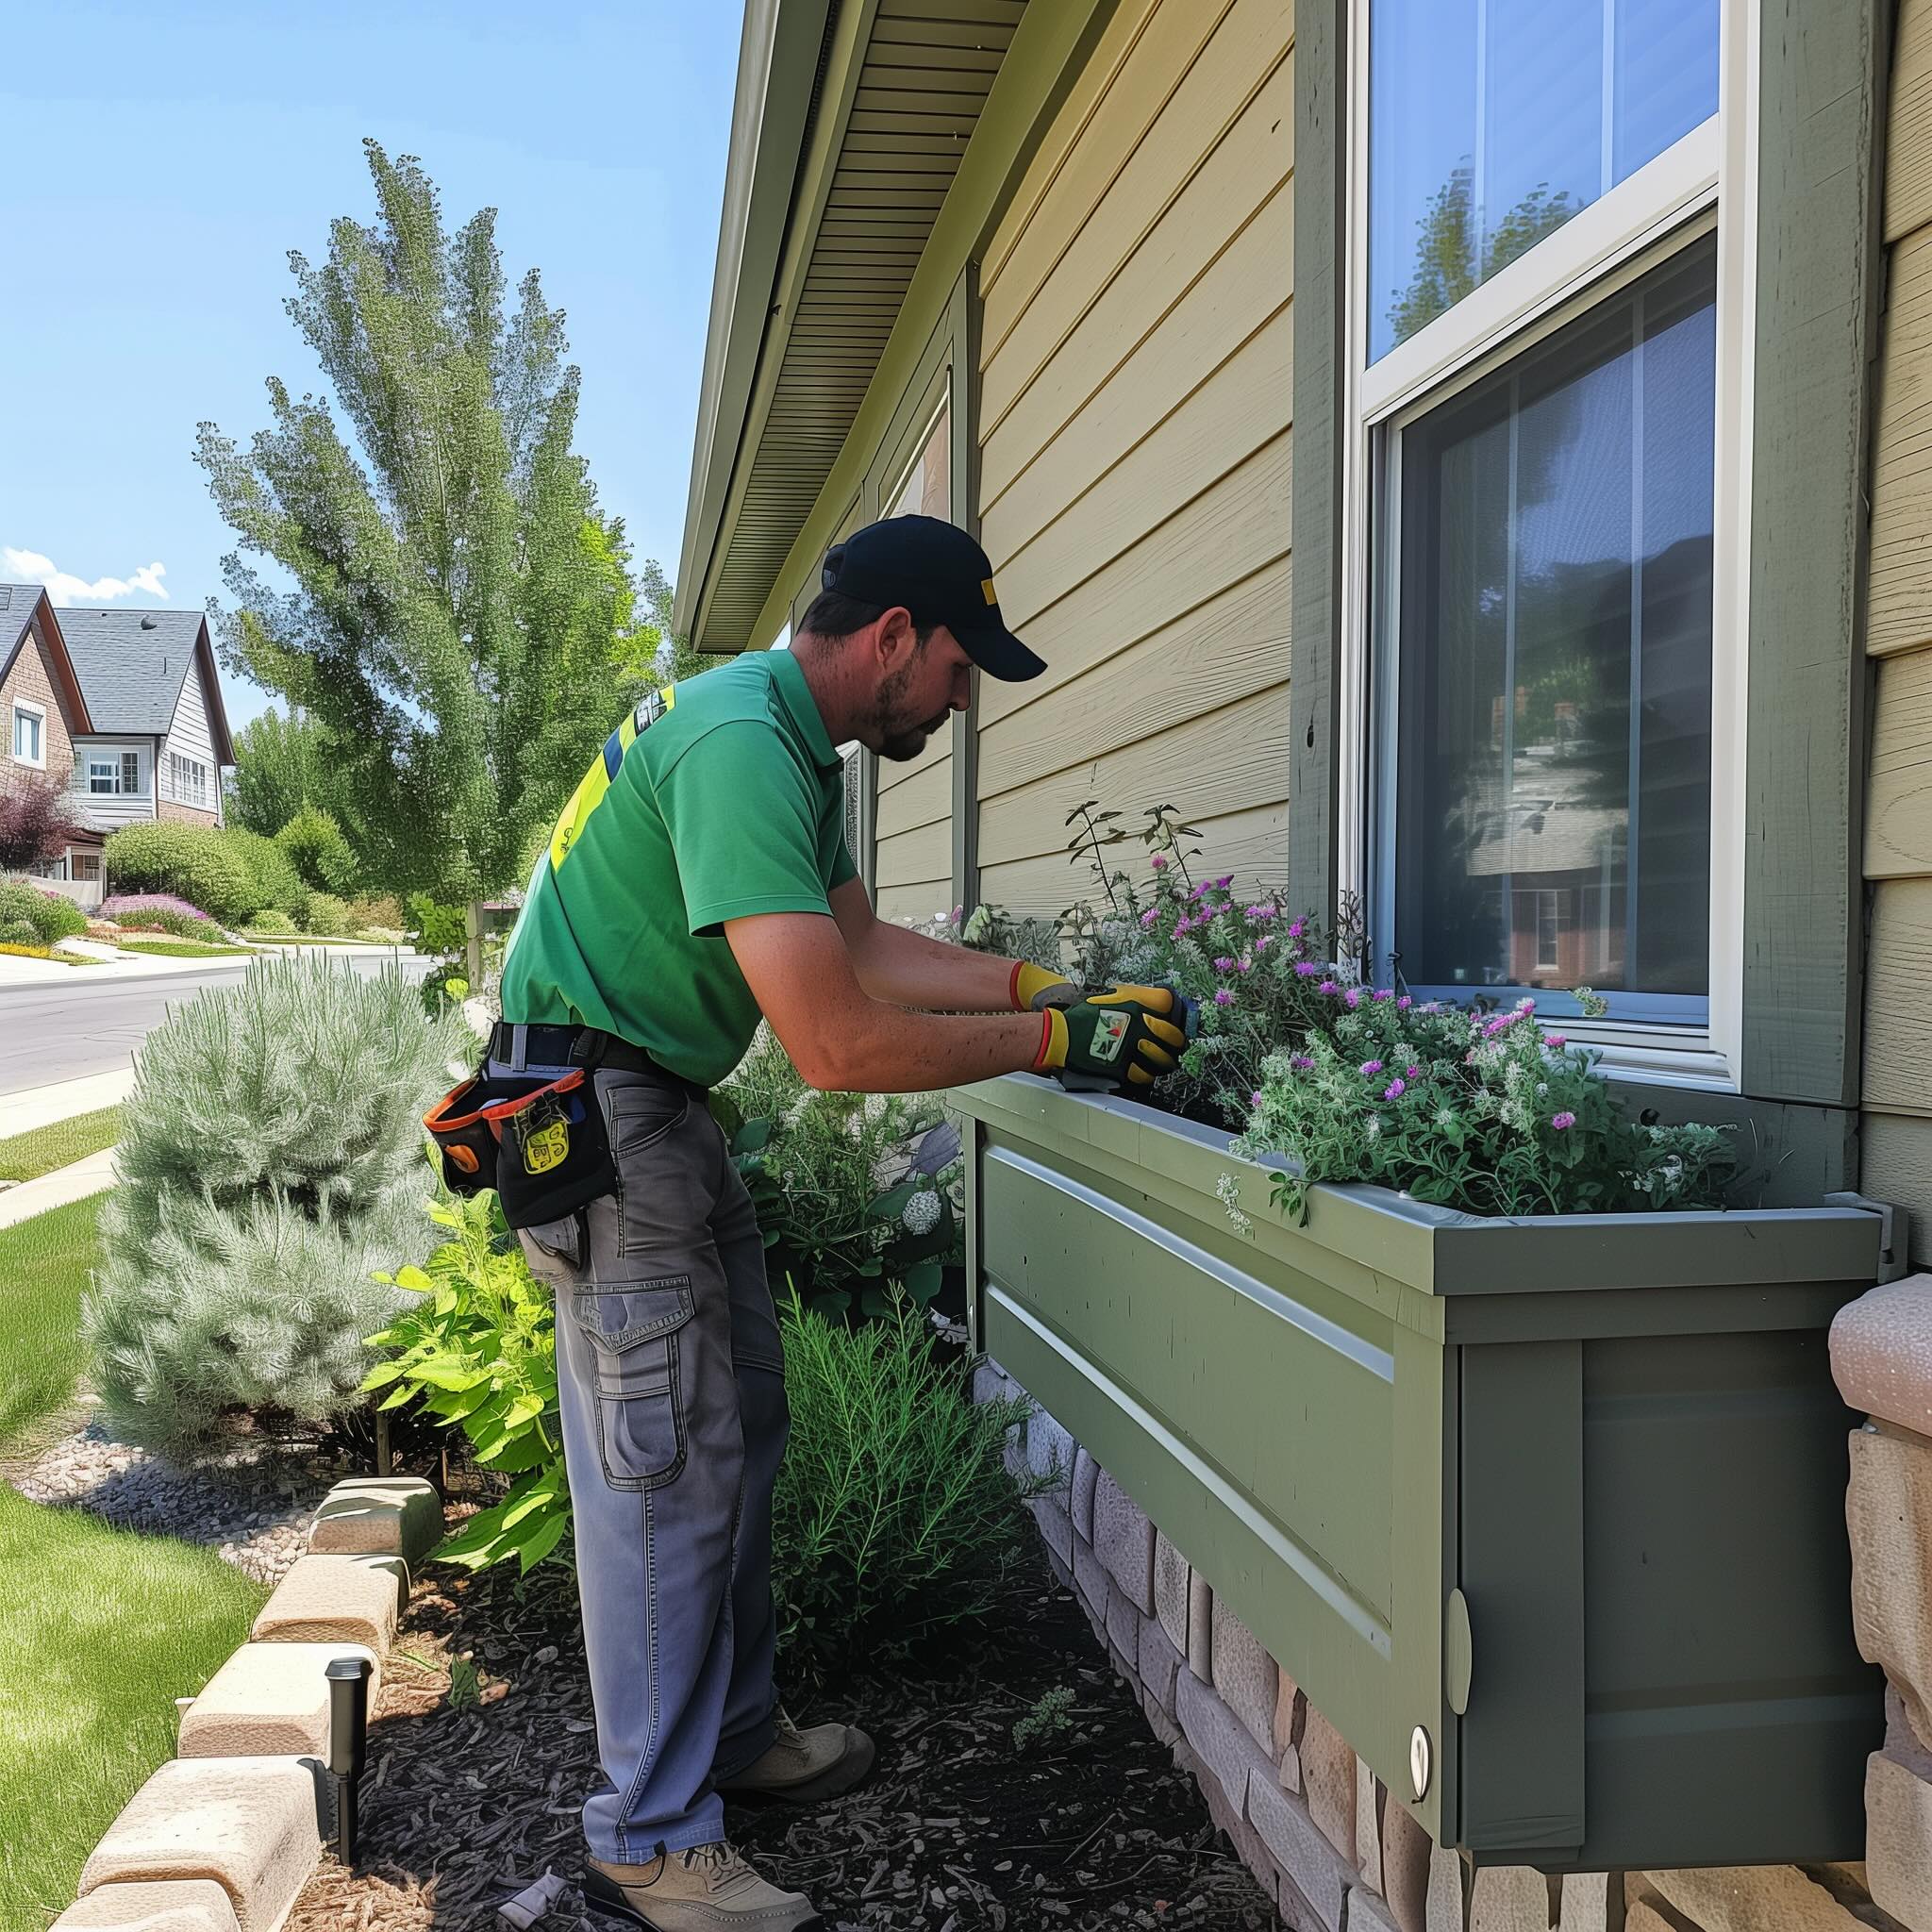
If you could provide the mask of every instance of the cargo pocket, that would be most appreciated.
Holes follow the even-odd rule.
[[[686,1456],[685,1426],[679,1369],[679,1333],[694,1310],[689,1275],[578,1290],[571,1295],[572,1316],[592,1346],[600,1456],[606,1479],[614,1490],[647,1491],[668,1484],[681,1473]]]

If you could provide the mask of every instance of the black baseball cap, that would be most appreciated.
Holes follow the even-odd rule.
[[[905,608],[919,625],[944,625],[981,669],[1000,681],[1024,681],[1041,675],[1047,665],[1007,628],[999,611],[991,562],[977,541],[956,525],[916,513],[867,525],[827,551],[822,574],[822,588],[870,605]]]

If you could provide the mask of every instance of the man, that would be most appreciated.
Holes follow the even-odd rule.
[[[508,948],[492,1073],[591,1066],[615,1162],[615,1190],[575,1216],[522,1231],[532,1268],[557,1290],[559,1394],[603,1780],[585,1804],[587,1897],[659,1932],[787,1932],[819,1923],[808,1900],[767,1884],[724,1843],[722,1794],[822,1801],[864,1776],[874,1747],[855,1725],[792,1726],[774,1691],[771,1496],[788,1428],[781,1348],[754,1210],[707,1105],[707,1090],[733,1071],[763,1013],[807,1082],[829,1091],[928,1091],[1015,1071],[1064,1069],[1139,1087],[1172,1068],[1184,1042],[1167,989],[1119,989],[1086,1000],[1059,974],[948,946],[877,921],[844,844],[841,741],[908,761],[968,698],[971,671],[1017,681],[1045,668],[1002,624],[987,558],[970,536],[936,519],[907,517],[867,526],[832,550],[791,650],[751,654],[650,700],[615,733],[561,817]]]

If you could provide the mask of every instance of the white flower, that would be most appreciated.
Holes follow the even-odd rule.
[[[934,1191],[914,1193],[908,1202],[901,1217],[904,1227],[917,1237],[928,1234],[938,1225],[941,1216],[941,1197]]]

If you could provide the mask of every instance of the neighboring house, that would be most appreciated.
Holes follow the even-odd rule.
[[[993,561],[1003,615],[1050,666],[1035,683],[980,686],[974,708],[910,766],[861,760],[857,857],[883,917],[924,919],[958,904],[1052,914],[1085,889],[1064,854],[1066,814],[1091,796],[1128,812],[1171,801],[1201,828],[1207,866],[1325,915],[1351,894],[1418,991],[1535,998],[1642,1108],[1738,1124],[1772,1209],[1858,1190],[1908,1209],[1898,1248],[1932,1265],[1932,0],[749,0],[675,624],[707,652],[770,647],[810,602],[826,546],[870,519],[919,508],[974,529]],[[1696,1798],[1641,1842],[1734,1847],[1731,1859],[1850,1860],[1842,1757],[1876,1747],[1874,1687],[1846,1678],[1840,1462],[1803,1466],[1835,1662],[1794,1700],[1841,1698],[1838,1756],[1812,1793],[1836,1821],[1803,1841],[1767,1841],[1745,1737],[1761,1721],[1763,1761],[1801,1762],[1824,1732],[1670,1685],[1738,1629],[1690,1622],[1640,1656],[1605,1643],[1556,1657],[1565,1602],[1516,1619],[1461,1599],[1454,1512],[1409,1550],[1366,1511],[1424,1457],[1478,1462],[1444,1293],[1396,1291],[1397,1246],[1336,1257],[1288,1299],[1256,1286],[1213,1197],[1192,1207],[1183,1137],[1019,1083],[980,1108],[975,1174],[1007,1219],[974,1224],[977,1329],[1107,1466],[1082,1460],[1064,1553],[1167,1731],[1179,1646],[1183,1725],[1215,1803],[1294,1924],[1359,1920],[1418,1932],[1417,1831],[1478,1861],[1476,1924],[1547,1926],[1556,1907],[1528,1865],[1574,1866],[1590,1811],[1665,1790],[1636,1738],[1732,1739],[1703,1790],[1738,1794],[1728,1822]],[[1562,1893],[1562,1926],[1724,1927],[1858,1924],[1822,1886],[1776,1865],[1723,1893],[1637,1880]],[[1572,1390],[1580,1457],[1678,1427],[1697,1379],[1618,1390],[1558,1352],[1543,1388]],[[1474,1778],[1488,1632],[1553,1644],[1546,1704],[1515,1711],[1522,1754]],[[1683,1444],[1686,1470],[1745,1465],[1743,1417],[1790,1403],[1842,1443],[1820,1347],[1731,1396],[1735,1425]],[[1352,1350],[1359,1394],[1284,1381],[1271,1432],[1245,1357],[1182,1362],[1191,1307],[1260,1358],[1297,1322],[1311,1376]],[[1583,1511],[1581,1541],[1523,1561],[1560,1589],[1691,1557]],[[1427,1428],[1389,1434],[1389,1406],[1422,1333],[1453,1362]],[[1932,1784],[1914,1826],[1922,1907],[1900,1910],[1901,1847],[1874,1830],[1874,1884],[1917,1932],[1932,1928]],[[1582,1467],[1524,1441],[1515,1451],[1583,1510]],[[1440,1849],[1428,1932],[1465,1923]],[[1156,1334],[1091,1327],[1118,1287]],[[1568,996],[1580,977],[1612,998],[1594,1023]],[[1740,1480],[1718,1513],[1742,1522],[1761,1501]]]
[[[130,608],[55,608],[37,586],[0,585],[0,638],[11,637],[13,661],[0,691],[11,736],[12,770],[39,770],[70,789],[75,815],[88,833],[56,867],[56,875],[87,881],[100,879],[100,844],[106,835],[129,824],[163,819],[212,826],[222,823],[221,770],[234,762],[234,752],[205,614],[199,611]]]

